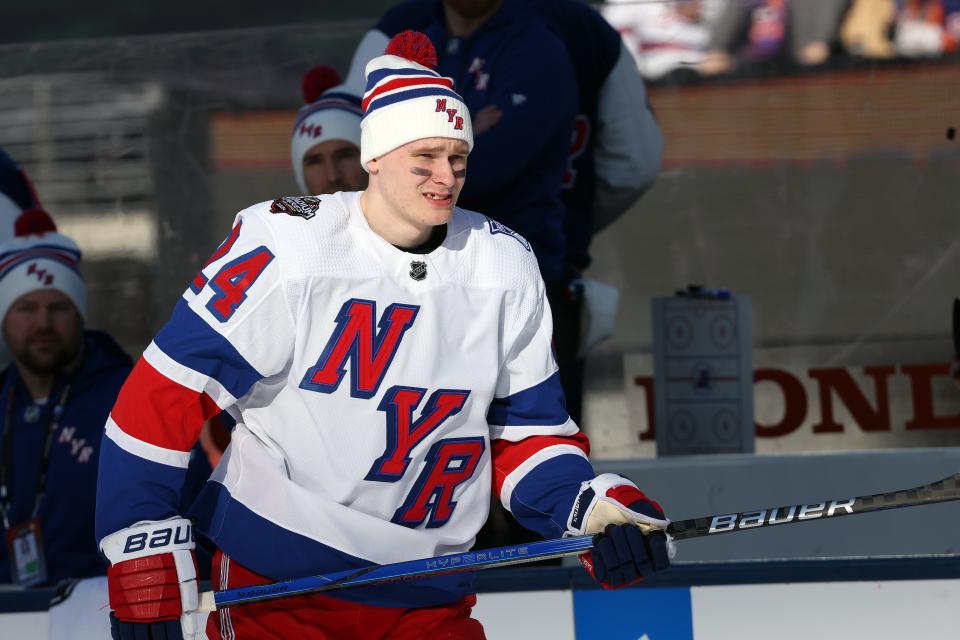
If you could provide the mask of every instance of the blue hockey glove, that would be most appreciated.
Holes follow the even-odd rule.
[[[590,574],[605,588],[613,589],[635,583],[658,571],[666,569],[675,553],[673,542],[665,532],[669,522],[658,504],[646,496],[629,480],[613,474],[604,474],[583,484],[568,519],[567,535],[602,534],[598,536],[593,551],[580,556],[581,562]]]

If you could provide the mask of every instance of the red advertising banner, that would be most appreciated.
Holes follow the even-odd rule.
[[[757,453],[820,451],[842,451],[904,447],[959,446],[960,442],[960,390],[949,376],[950,362],[899,363],[878,361],[855,365],[824,365],[830,347],[754,349],[753,385]],[[630,354],[625,357],[625,379],[628,416],[633,442],[610,443],[620,451],[619,457],[655,455],[653,358],[648,354]],[[622,449],[629,445],[630,454]]]

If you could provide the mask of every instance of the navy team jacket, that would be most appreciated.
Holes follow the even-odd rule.
[[[598,108],[601,91],[607,78],[616,64],[621,53],[621,36],[595,9],[580,0],[526,0],[544,19],[549,27],[564,43],[574,70],[578,89],[578,101],[576,122],[569,152],[569,165],[564,176],[562,198],[567,209],[565,229],[568,262],[582,269],[590,265],[589,247],[593,234],[593,209],[596,184],[595,158],[593,141],[595,133],[603,124],[599,119]]]
[[[106,420],[121,387],[132,367],[131,359],[108,334],[96,331],[86,331],[82,362],[74,377],[58,430],[54,432],[49,460],[46,492],[38,511],[42,530],[50,585],[64,578],[81,578],[105,574],[106,565],[97,548],[94,532],[96,489],[100,444]],[[13,405],[10,414],[12,435],[12,469],[8,472],[13,503],[8,517],[13,525],[28,519],[34,503],[47,425],[47,413],[42,409],[40,419],[29,423],[25,418],[28,408],[35,406],[18,374],[15,365],[10,365],[2,373],[0,389],[0,422],[6,416],[9,391],[13,387]],[[194,454],[183,495],[194,496],[211,472],[205,456]],[[6,544],[0,544],[0,584],[11,581]],[[50,395],[50,402],[57,403],[66,382],[63,378],[57,380]],[[0,539],[5,540],[6,532],[0,520]],[[0,436],[0,456],[6,456]]]

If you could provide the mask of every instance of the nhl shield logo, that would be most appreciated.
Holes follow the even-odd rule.
[[[409,274],[412,279],[416,281],[423,281],[427,276],[427,266],[425,262],[421,261],[412,261],[410,266],[411,266]]]
[[[288,215],[302,218],[308,220],[314,217],[321,201],[320,199],[312,196],[298,197],[286,196],[273,201],[270,208],[271,213],[285,213]]]

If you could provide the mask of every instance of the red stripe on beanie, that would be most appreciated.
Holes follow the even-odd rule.
[[[433,85],[442,86],[452,90],[454,85],[450,78],[442,77],[423,77],[405,78],[401,77],[384,83],[375,88],[368,96],[364,97],[361,107],[365,113],[370,102],[381,95],[390,91],[407,87],[416,86]]]

